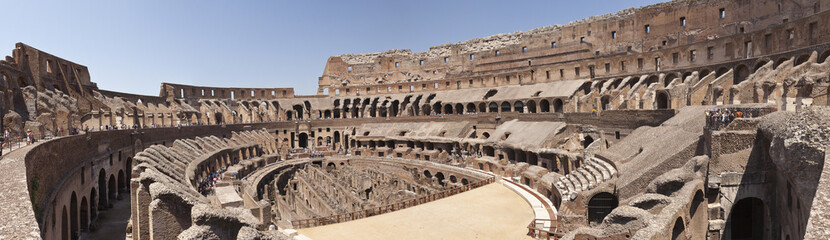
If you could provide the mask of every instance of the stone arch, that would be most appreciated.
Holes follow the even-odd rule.
[[[93,187],[90,192],[89,199],[90,217],[90,221],[94,221],[97,217],[98,209],[97,204],[98,204],[97,200],[98,194],[95,187]]]
[[[466,105],[466,109],[467,113],[476,113],[476,107],[474,103],[469,103]]]
[[[802,64],[807,62],[809,59],[810,55],[806,54],[805,54],[803,55],[802,55],[797,58],[796,59],[793,66],[798,66]]]
[[[515,102],[514,103],[514,111],[520,113],[524,113],[524,103],[521,101],[517,101]]]
[[[394,100],[391,104],[389,108],[389,116],[391,117],[395,117],[399,115],[400,102],[398,100]]]
[[[679,77],[678,76],[676,73],[670,73],[666,75],[664,79],[664,86],[667,87],[668,87],[671,82],[675,79]],[[682,79],[681,80],[682,82]]]
[[[718,78],[722,76],[724,74],[730,70],[726,67],[721,67],[717,69],[716,74],[716,78]]]
[[[499,108],[497,103],[493,102],[490,102],[489,105],[489,111],[487,112],[499,112]]]
[[[428,170],[424,170],[423,172],[424,178],[425,176],[428,180],[429,179],[433,177],[430,171]]]
[[[820,54],[818,60],[817,58],[817,63],[824,63],[829,56],[830,58],[830,49],[828,49]]]
[[[326,171],[328,172],[332,172],[332,171],[336,170],[336,164],[332,163],[334,162],[329,162],[326,167]]]
[[[685,239],[684,235],[683,237],[682,235],[685,230],[684,221],[683,223],[682,217],[678,217],[675,222],[674,226],[672,230],[672,240],[676,240]]]
[[[699,78],[701,78],[701,79],[711,74],[713,72],[709,69],[705,68],[699,71]]]
[[[126,188],[126,178],[125,174],[123,170],[119,170],[118,172],[117,185],[117,189],[120,191]]]
[[[762,67],[768,63],[769,63],[769,60],[765,59],[761,59],[757,61],[752,70],[752,73],[754,73]]]
[[[437,172],[435,175],[435,177],[438,183],[442,186],[446,185],[445,184],[444,181],[445,177],[443,173],[441,172]]]
[[[701,209],[701,210],[706,208],[702,208],[704,203],[704,195],[702,190],[698,190],[693,197],[690,208],[690,210],[689,214],[690,218],[694,218],[696,215],[698,210]]]
[[[107,183],[108,188],[107,190],[109,198],[108,201],[111,205],[116,200],[117,196],[117,189],[115,176],[116,175],[112,174],[109,176],[108,185]]]
[[[64,240],[70,240],[69,217],[67,213],[67,209],[66,206],[63,206],[61,218],[61,239]]]
[[[600,106],[601,110],[610,110],[610,96],[606,95],[600,98]]]
[[[89,230],[90,213],[89,209],[89,205],[86,197],[82,197],[82,199],[80,205],[80,231],[84,232],[88,232]]]
[[[590,198],[588,205],[588,220],[590,224],[596,224],[601,223],[604,218],[615,208],[617,207],[619,203],[617,197],[610,193],[604,192],[600,192]]]
[[[777,68],[786,61],[789,59],[787,58],[782,57],[775,61],[773,68],[775,69],[779,69]]]
[[[656,93],[655,99],[656,109],[666,109],[670,108],[670,100],[668,95],[665,91],[661,91]]]
[[[766,239],[765,229],[766,225],[769,221],[767,221],[767,210],[763,200],[749,196],[738,201],[732,206],[727,222],[727,229],[724,234],[734,239]]]
[[[564,104],[562,100],[560,99],[555,99],[553,102],[553,106],[554,112],[558,113],[562,113],[563,111]]]
[[[690,72],[685,72],[682,74],[681,81],[681,82],[685,83],[689,77],[694,73]],[[698,76],[702,78],[704,76]]]
[[[98,209],[102,209],[108,206],[107,188],[106,183],[106,173],[105,169],[101,168],[99,172],[98,181],[98,187],[99,191],[98,200],[99,200],[98,205]]]
[[[76,193],[73,191],[71,195],[70,206],[70,215],[69,213],[70,221],[70,232],[73,239],[76,239],[76,236],[79,236],[79,221],[78,223],[79,218],[78,207],[79,205]]]
[[[651,84],[655,83],[658,83],[659,81],[659,76],[655,75],[652,75],[648,77],[645,82],[645,86],[644,87],[648,88]]]
[[[593,144],[594,139],[590,135],[586,135],[584,138],[583,145],[584,148],[588,148],[589,147],[592,142]]]
[[[529,100],[528,99],[527,104],[528,113],[537,113],[537,109],[536,102],[533,100]]]
[[[546,99],[542,99],[539,103],[540,112],[544,113],[549,112],[550,112],[550,102]]]
[[[748,67],[744,64],[740,64],[735,68],[734,75],[733,84],[738,84],[746,79],[750,75],[750,71]]]
[[[480,104],[479,102],[478,108],[478,112],[485,113],[487,112],[487,104],[483,102],[481,102]]]
[[[453,112],[453,108],[452,104],[445,104],[443,108],[443,113],[446,114],[452,114]]]
[[[464,110],[464,108],[463,104],[459,103],[458,102],[455,106],[455,113],[461,115],[459,114],[463,114]]]
[[[501,111],[504,112],[510,112],[511,110],[511,104],[508,102],[502,102],[501,107]]]
[[[299,134],[298,139],[298,144],[299,148],[307,148],[308,146],[308,134],[304,132],[303,132]]]
[[[333,145],[338,145],[336,144],[340,143],[340,135],[339,131],[334,131],[333,136]]]
[[[332,117],[332,111],[330,110],[325,110],[323,113],[324,118],[328,119]]]

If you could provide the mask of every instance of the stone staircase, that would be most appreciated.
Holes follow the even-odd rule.
[[[558,182],[555,185],[562,195],[564,200],[571,200],[575,199],[577,193],[583,191],[592,189],[601,183],[614,177],[617,172],[613,165],[605,161],[590,156],[581,167],[567,175],[560,178]]]

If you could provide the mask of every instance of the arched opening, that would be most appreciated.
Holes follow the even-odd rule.
[[[787,58],[779,58],[779,59],[775,61],[773,68],[776,69],[778,69],[780,65],[784,63],[784,62],[788,60]]]
[[[827,58],[830,57],[830,50],[827,50],[820,54],[818,60],[817,58],[817,63],[822,63],[826,62]]]
[[[535,101],[531,100],[530,99],[527,103],[527,108],[529,113],[537,113],[537,109]]]
[[[601,111],[602,110],[610,110],[610,96],[606,96],[608,95],[601,97],[600,102]]]
[[[70,239],[70,235],[69,222],[68,224],[69,218],[67,212],[66,206],[64,206],[62,210],[62,215],[61,220],[62,218],[61,225],[61,239],[64,240],[68,240]]]
[[[684,73],[683,73],[681,78],[681,82],[685,83],[692,74],[692,72],[686,72]]]
[[[734,74],[733,84],[738,84],[743,81],[750,75],[750,71],[746,65],[740,64],[742,65],[738,65],[735,69]]]
[[[83,197],[81,201],[80,210],[80,231],[84,232],[88,232],[89,230],[89,219],[90,221],[89,214],[89,205],[86,197]]]
[[[438,172],[435,174],[435,178],[436,178],[438,183],[442,186],[445,186],[444,180],[445,178],[444,174],[442,172]]]
[[[766,60],[759,60],[755,65],[753,68],[752,73],[754,73],[765,65],[770,61]]]
[[[540,112],[544,113],[549,112],[550,112],[550,103],[548,100],[544,99],[542,100],[541,100],[539,104],[540,110]]]
[[[435,102],[437,103],[434,103],[432,107],[435,114],[441,114],[443,109],[441,103],[439,102]]]
[[[584,138],[583,144],[583,148],[587,148],[589,147],[592,142],[593,144],[594,139],[591,136],[587,135]]]
[[[682,236],[682,234],[685,230],[685,227],[681,217],[678,217],[675,222],[672,232],[672,240],[686,240],[685,236]]]
[[[124,170],[118,170],[118,191],[120,191],[124,190],[126,181],[123,180],[125,180],[124,175]]]
[[[560,99],[555,99],[553,102],[553,106],[554,112],[558,113],[562,113],[563,111],[563,101]]]
[[[700,207],[704,206],[703,205],[704,198],[702,190],[698,190],[694,196],[690,207],[690,212],[689,214],[690,218],[694,218],[696,216],[698,209],[702,209]]]
[[[722,68],[717,69],[716,74],[716,78],[719,78],[729,71],[729,69],[725,67],[720,67]]]
[[[77,239],[77,236],[79,236],[79,226],[78,219],[79,221],[78,207],[78,203],[77,196],[75,192],[72,192],[70,204],[70,223],[71,231],[70,231],[72,239]]]
[[[340,143],[340,135],[339,131],[334,131],[333,136],[333,143],[335,146]]]
[[[332,116],[332,112],[329,110],[325,110],[323,113],[324,118],[326,119],[330,119]]]
[[[645,86],[643,87],[648,87],[653,84],[659,82],[659,76],[653,75],[646,79]]]
[[[699,73],[699,78],[701,78],[701,79],[711,74],[712,72],[711,70],[707,69],[701,69]]]
[[[809,59],[809,55],[807,55],[805,54],[798,57],[795,61],[793,66],[798,66],[802,64],[807,62]]]
[[[655,98],[656,106],[657,109],[665,109],[669,108],[669,99],[667,93],[660,91],[662,92],[658,92]]]
[[[515,111],[519,113],[523,113],[524,111],[524,103],[520,101],[516,101],[514,104],[514,111]]]
[[[455,106],[455,114],[463,114],[464,108],[463,104],[459,103],[458,102]]]
[[[481,103],[479,103],[478,108],[478,112],[485,113],[487,112],[487,104],[483,102]]]
[[[102,168],[99,173],[98,180],[98,189],[100,190],[99,194],[99,198],[98,209],[103,209],[107,207],[108,206],[107,199],[108,199],[106,191],[108,189],[106,185],[106,173],[104,169]]]
[[[489,111],[487,112],[498,112],[498,104],[494,102],[490,102],[492,103],[489,103]]]
[[[453,108],[452,104],[448,104],[444,105],[443,113],[446,114],[452,114],[453,112]]]
[[[93,187],[90,192],[89,208],[90,210],[90,221],[94,221],[97,217],[97,198],[98,196],[95,188]]]
[[[287,121],[291,121],[292,120],[294,115],[293,111],[287,110],[286,112],[285,110],[286,119]]]
[[[221,113],[218,112],[214,114],[214,124],[221,124],[225,121],[223,121],[223,117]]]
[[[333,162],[329,162],[326,167],[326,171],[330,173],[331,172],[335,170],[336,170],[336,166]]]
[[[474,103],[469,103],[466,105],[466,109],[467,113],[476,113],[476,108]]]
[[[394,117],[398,116],[399,108],[400,103],[398,102],[400,101],[396,100],[392,102],[390,107],[389,110],[389,115],[390,117]]]
[[[599,224],[612,210],[618,206],[618,201],[617,197],[612,194],[606,192],[602,192],[595,195],[589,200],[588,207],[588,219],[590,224]]]
[[[764,232],[766,210],[763,201],[757,198],[752,197],[739,200],[732,208],[729,218],[730,227],[728,228],[731,233],[731,239],[737,240],[740,239],[765,239]]]
[[[114,202],[115,202],[117,195],[117,187],[115,177],[115,175],[110,175],[108,182],[108,195],[109,197],[108,202],[112,204]]]
[[[424,177],[426,177],[428,179],[432,178],[432,175],[429,170],[424,170],[423,175],[424,173]]]
[[[511,110],[511,104],[508,102],[502,102],[501,107],[501,111],[504,112],[510,112]]]
[[[299,119],[304,119],[305,116],[303,106],[298,104],[297,104],[292,107],[292,108],[296,114],[296,118]]]
[[[667,87],[668,87],[671,82],[678,78],[678,75],[675,73],[671,73],[667,75],[666,76],[664,80],[664,86]]]
[[[302,133],[300,133],[298,137],[299,138],[298,143],[299,148],[307,148],[308,146],[308,134],[304,132]]]

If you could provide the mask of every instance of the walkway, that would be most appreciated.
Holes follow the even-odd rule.
[[[363,240],[380,239],[532,239],[527,235],[527,226],[534,218],[533,210],[523,198],[500,183],[494,183],[476,189],[443,199],[406,209],[354,221],[312,228],[297,230],[302,234],[313,239],[359,239]]]

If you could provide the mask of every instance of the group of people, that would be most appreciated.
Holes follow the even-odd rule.
[[[220,172],[215,172],[209,173],[207,177],[203,178],[199,183],[198,187],[198,191],[203,195],[206,195],[212,192],[214,188],[217,181],[221,179],[221,173],[225,170],[220,170]]]
[[[707,121],[706,124],[710,129],[716,130],[726,126],[737,118],[750,118],[755,117],[756,113],[742,109],[717,108],[707,109],[705,113]]]

